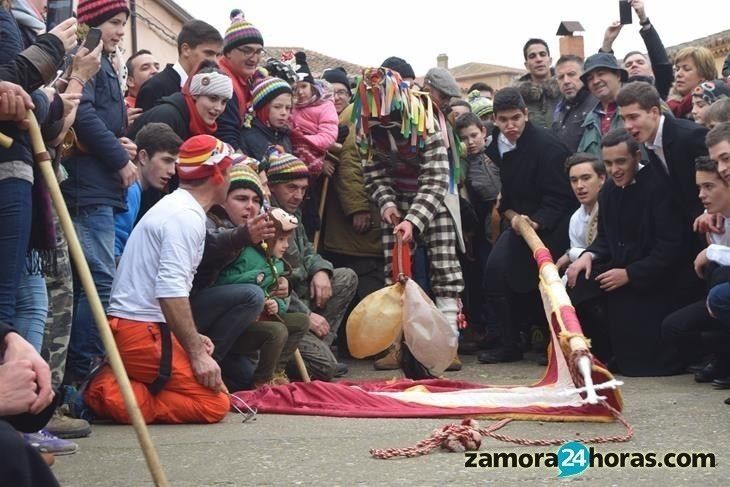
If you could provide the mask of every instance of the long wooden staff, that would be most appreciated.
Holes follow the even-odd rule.
[[[582,377],[588,402],[592,404],[597,404],[600,398],[596,394],[597,389],[592,378],[592,363],[589,346],[583,334],[566,290],[559,276],[558,271],[552,260],[551,254],[528,221],[525,216],[517,216],[519,232],[531,250],[537,263],[542,286],[548,289],[548,294],[552,296],[554,301],[551,305],[552,311],[561,317],[561,324],[566,327],[561,333],[560,341],[566,357],[575,357],[574,366]]]
[[[155,484],[160,487],[169,485],[135,397],[133,391],[95,286],[89,267],[81,247],[51,163],[50,156],[46,150],[38,123],[32,111],[28,111],[28,119],[30,123],[29,130],[35,159],[42,174],[68,243],[69,251],[86,294],[110,364],[120,388],[125,405]]]

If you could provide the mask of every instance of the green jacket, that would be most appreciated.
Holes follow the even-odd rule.
[[[356,142],[355,126],[350,122],[352,104],[339,115],[339,124],[349,126],[349,134],[344,142],[341,150],[330,151],[340,160],[329,184],[330,188],[326,201],[324,241],[324,248],[328,251],[350,256],[383,258],[380,224],[380,216],[377,206],[370,200],[366,191],[360,154]],[[363,234],[356,233],[352,225],[354,214],[368,211],[374,224],[370,230]]]
[[[586,116],[582,125],[583,135],[578,146],[577,152],[587,152],[601,158],[601,141],[602,137],[600,129],[600,116],[595,109],[601,103],[599,102]],[[615,115],[611,123],[610,129],[622,128],[624,125],[622,118],[617,110]]]
[[[301,210],[297,210],[294,214],[298,219],[299,224],[294,233],[292,240],[284,258],[291,267],[291,274],[288,278],[292,293],[289,312],[310,312],[310,280],[318,271],[325,271],[332,277],[334,268],[332,264],[315,251],[307,236],[302,220]],[[275,207],[281,207],[272,194],[271,205]]]
[[[278,277],[284,273],[284,262],[280,259],[274,259],[274,264],[275,276],[263,252],[257,247],[250,246],[243,249],[235,260],[223,269],[216,280],[215,285],[240,284],[255,284],[262,288],[268,297],[269,293],[275,289]],[[277,302],[279,309],[279,314],[286,313],[288,308],[287,302],[280,298],[272,297]]]

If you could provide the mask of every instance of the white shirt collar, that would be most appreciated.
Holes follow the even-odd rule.
[[[661,151],[663,157],[663,136],[662,136],[665,117],[664,115],[661,115],[659,121],[656,134],[654,139],[652,143],[647,142],[646,145],[647,149],[651,150],[657,153]]]
[[[512,143],[508,140],[504,134],[500,132],[498,139],[498,146],[501,157],[506,153],[512,151],[516,149],[516,143]]]
[[[177,72],[180,77],[181,81],[180,82],[180,86],[181,88],[185,85],[186,81],[187,83],[188,75],[184,69],[179,62],[177,62],[173,65],[173,69]]]

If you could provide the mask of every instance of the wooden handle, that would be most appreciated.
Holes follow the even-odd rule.
[[[110,364],[120,388],[128,414],[131,420],[151,474],[156,485],[165,487],[169,485],[135,397],[129,380],[93,280],[90,270],[79,241],[44,144],[38,123],[32,111],[28,111],[28,119],[30,123],[29,131],[36,161],[49,191],[54,206],[67,240],[70,254],[85,292]]]
[[[2,133],[0,133],[0,147],[4,148],[5,149],[9,149],[13,144],[13,139],[9,137]]]

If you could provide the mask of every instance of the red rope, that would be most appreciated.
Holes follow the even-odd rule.
[[[412,447],[406,448],[374,449],[369,450],[372,456],[379,459],[387,459],[399,457],[415,457],[425,455],[439,447],[451,451],[479,450],[483,438],[490,437],[496,440],[527,446],[546,446],[561,445],[575,439],[528,439],[516,438],[496,433],[501,428],[512,421],[512,419],[503,419],[485,428],[478,428],[478,423],[471,419],[464,419],[461,424],[451,424],[433,432],[430,438],[422,440]],[[622,435],[593,437],[581,440],[582,443],[591,444],[618,442],[628,442],[633,436],[633,428],[626,420],[621,413],[604,401],[600,401],[626,429],[626,433]]]

